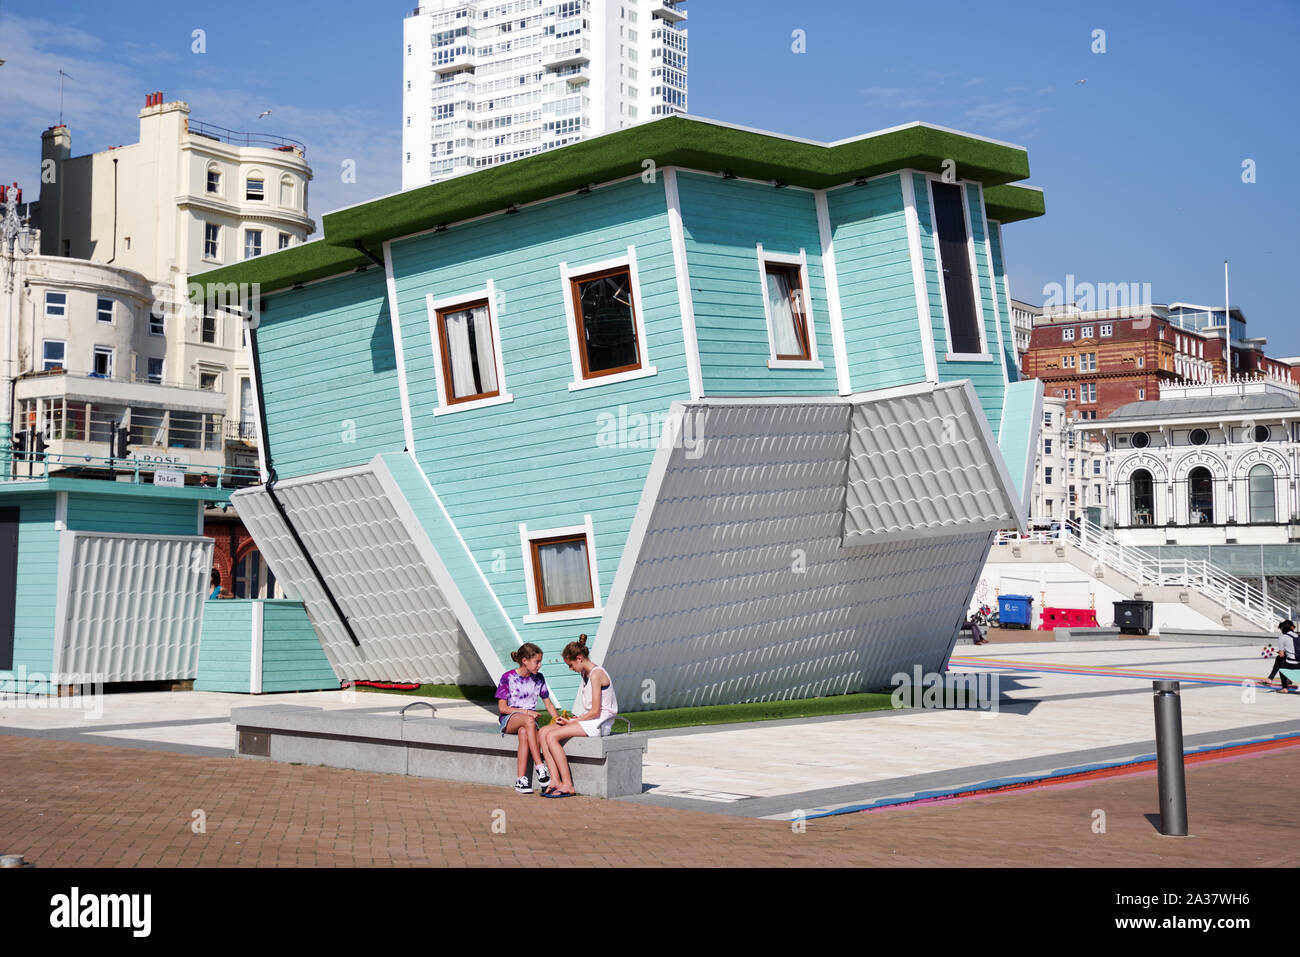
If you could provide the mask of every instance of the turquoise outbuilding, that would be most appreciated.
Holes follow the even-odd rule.
[[[232,498],[287,594],[302,600],[332,668],[343,679],[494,683],[523,641],[543,647],[547,677],[566,698],[577,689],[558,652],[581,633],[613,676],[623,710],[827,694],[885,686],[894,672],[943,667],[997,529],[1022,526],[1041,387],[1017,378],[1001,227],[1044,212],[1022,147],[918,123],[827,145],[678,115],[325,215],[323,240],[198,276],[209,287],[256,289],[249,312],[265,484]]]

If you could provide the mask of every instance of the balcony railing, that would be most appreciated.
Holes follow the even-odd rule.
[[[233,466],[199,466],[182,464],[162,466],[137,460],[61,453],[0,450],[0,482],[40,480],[56,475],[107,480],[116,480],[129,474],[132,483],[146,483],[146,476],[153,477],[159,472],[182,473],[186,486],[226,490],[241,488],[260,483],[261,479],[259,469]]]
[[[189,133],[235,146],[267,148],[283,152],[292,152],[305,161],[305,145],[299,141],[283,137],[266,134],[235,131],[211,124],[190,120],[187,127]]]
[[[97,373],[72,373],[61,367],[57,367],[49,370],[25,373],[19,378],[18,382],[29,382],[36,380],[62,378],[92,380],[106,382],[155,385],[217,395],[223,394],[213,389],[204,389],[194,383],[160,377],[152,377],[147,374],[132,373],[108,375]]]

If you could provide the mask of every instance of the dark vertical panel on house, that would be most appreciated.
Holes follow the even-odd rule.
[[[975,354],[982,352],[975,304],[960,186],[936,182],[932,184],[935,209],[935,217],[941,256],[941,266],[947,305],[951,346],[955,353]]]
[[[15,507],[0,508],[0,671],[11,670],[13,666],[15,634],[16,589],[18,560],[18,540],[20,509]]]

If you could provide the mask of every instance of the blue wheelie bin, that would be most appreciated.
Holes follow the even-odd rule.
[[[998,599],[1000,626],[1005,628],[1015,626],[1027,629],[1031,628],[1033,597],[1025,595],[1000,595]]]

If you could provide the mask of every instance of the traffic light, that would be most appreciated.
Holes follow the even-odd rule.
[[[129,430],[125,427],[120,426],[114,431],[113,453],[113,457],[125,459],[129,454],[128,442],[129,434]]]

